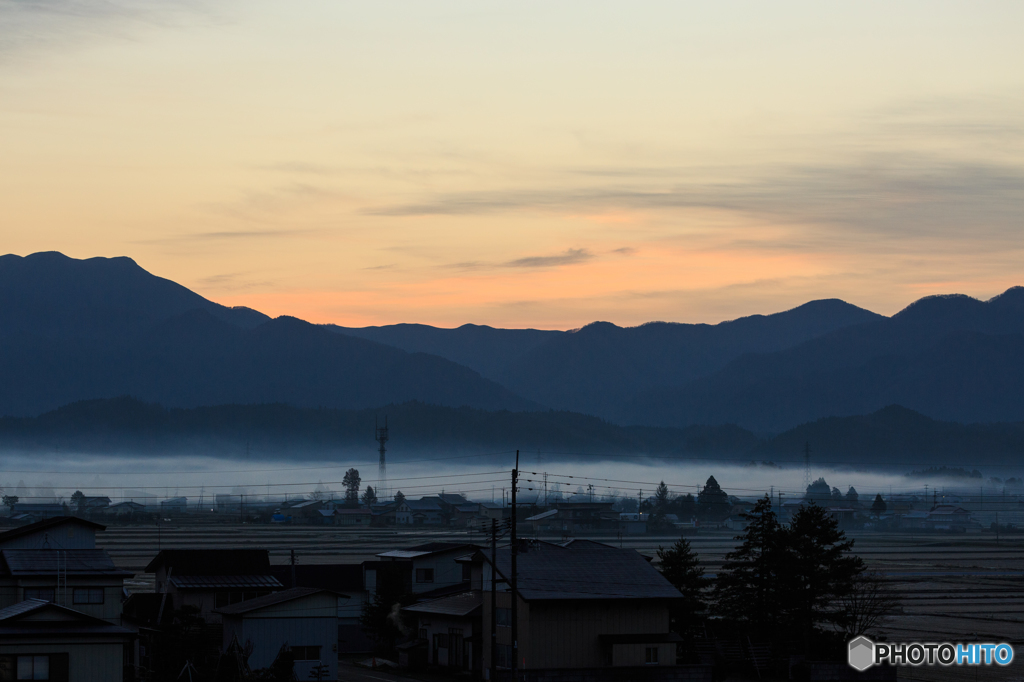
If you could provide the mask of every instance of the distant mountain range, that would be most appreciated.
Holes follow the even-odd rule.
[[[965,425],[934,420],[906,408],[891,406],[865,416],[831,417],[802,425],[767,440],[736,426],[692,426],[681,429],[614,425],[595,417],[569,412],[514,412],[445,407],[414,402],[359,410],[311,409],[278,404],[218,406],[171,410],[130,397],[78,402],[34,418],[0,417],[0,448],[28,452],[86,452],[140,456],[148,454],[208,454],[224,458],[333,460],[374,459],[373,422],[386,415],[392,428],[388,454],[393,463],[428,455],[508,463],[514,450],[519,449],[528,470],[538,461],[611,459],[649,456],[662,463],[705,462],[710,458],[735,465],[769,461],[802,468],[805,443],[811,446],[813,468],[880,468],[904,472],[914,467],[943,465],[976,467],[991,475],[1018,476],[1023,472],[1010,467],[1024,452],[1024,423]]]
[[[0,415],[31,416],[77,401],[128,395],[173,408],[271,403],[349,410],[413,401],[447,407],[536,412],[545,409],[590,414],[619,425],[636,424],[682,429],[690,426],[734,424],[760,435],[779,433],[821,418],[870,414],[893,403],[950,422],[1016,422],[1024,420],[1024,291],[1016,287],[987,302],[957,295],[924,298],[890,318],[835,300],[814,301],[788,311],[709,325],[656,322],[626,329],[601,321],[573,331],[515,330],[468,325],[452,330],[409,324],[354,329],[312,325],[290,317],[272,319],[248,308],[226,308],[146,271],[127,258],[75,260],[56,253],[0,257]]]

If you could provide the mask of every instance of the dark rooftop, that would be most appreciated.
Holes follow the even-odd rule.
[[[538,542],[518,554],[518,592],[524,600],[611,599],[675,599],[682,595],[648,561],[646,557],[631,549],[622,549],[590,542],[575,549],[545,542]],[[497,550],[497,572],[507,578],[510,574],[511,559],[509,546]],[[478,554],[484,561],[490,562],[490,552],[482,552]]]
[[[191,589],[202,590],[240,588],[282,588],[283,584],[278,579],[271,575],[182,575],[172,574],[169,582],[178,589],[186,590]]]
[[[403,608],[402,610],[407,612],[456,616],[468,616],[481,607],[482,603],[482,591],[474,590],[427,601]]]
[[[77,575],[123,577],[135,576],[133,572],[120,570],[116,567],[105,550],[101,549],[56,550],[52,549],[2,549],[0,553],[0,575],[22,576],[37,575],[57,575],[58,564],[65,568],[68,575]]]
[[[160,551],[144,570],[148,573],[155,573],[163,566],[173,567],[174,576],[192,575],[270,575],[269,552],[264,549],[174,549]]]
[[[49,530],[70,523],[79,525],[101,531],[105,530],[106,526],[72,516],[62,516],[43,520],[0,533],[0,546],[9,541],[42,531]]]
[[[42,635],[80,635],[84,634],[95,635],[103,634],[128,636],[134,634],[132,630],[114,625],[108,622],[44,600],[29,599],[0,610],[0,638],[11,639],[21,636],[33,638]],[[52,620],[38,620],[22,621],[25,617],[45,610],[61,612],[61,618]]]
[[[266,596],[248,600],[232,605],[216,609],[217,614],[234,615],[245,613],[278,604],[321,593],[328,593],[343,597],[348,597],[330,590],[319,588],[298,587],[274,593]]]
[[[271,574],[275,577],[284,585],[291,587],[310,587],[340,591],[357,591],[363,589],[363,568],[361,564],[312,564],[310,565],[277,565],[271,567]],[[296,584],[292,586],[292,568],[294,571]]]

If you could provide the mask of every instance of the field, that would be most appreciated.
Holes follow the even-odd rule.
[[[1007,669],[901,669],[901,679],[958,679],[954,673],[980,675],[979,679],[1024,679],[1024,642],[1024,536],[963,535],[854,533],[856,551],[871,568],[893,581],[903,596],[903,612],[882,628],[892,641],[1011,642],[1021,660]],[[303,526],[277,527],[259,525],[167,526],[160,527],[112,527],[98,535],[98,544],[107,549],[120,567],[140,573],[128,585],[130,590],[152,590],[152,577],[140,572],[160,548],[200,548],[261,547],[270,550],[272,564],[286,564],[293,549],[299,563],[354,563],[373,558],[379,552],[432,541],[486,542],[482,534],[463,531],[404,531]],[[732,533],[723,532],[690,538],[709,574],[718,571],[726,553],[735,546]],[[675,537],[649,537],[587,536],[591,539],[632,548],[653,556],[659,545],[671,545]]]

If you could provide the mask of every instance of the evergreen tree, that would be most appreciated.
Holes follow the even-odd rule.
[[[826,503],[831,499],[831,488],[822,476],[807,487],[804,499],[809,502],[813,502],[821,504]]]
[[[857,503],[859,499],[859,495],[853,486],[850,486],[845,496],[846,502],[853,504]]]
[[[887,506],[885,502],[880,494],[876,494],[876,497],[874,501],[871,506],[871,513],[877,516],[883,514],[887,511]]]
[[[373,488],[368,485],[365,490],[362,496],[362,501],[364,505],[369,506],[377,503],[377,497],[375,492]]]
[[[771,500],[766,496],[757,502],[751,511],[741,515],[748,523],[743,535],[736,537],[743,542],[737,549],[727,554],[715,588],[715,599],[720,612],[724,616],[749,623],[760,633],[767,633],[776,625],[783,606],[781,593],[783,538],[784,532],[772,508]]]
[[[396,505],[400,506],[406,499],[404,494],[399,490],[394,496],[394,501]]]
[[[704,571],[700,564],[699,559],[687,540],[680,537],[673,546],[666,550],[659,546],[657,554],[660,561],[659,569],[666,579],[682,593],[682,599],[672,606],[673,615],[676,625],[676,631],[682,632],[693,628],[697,619],[706,613],[706,592],[712,581],[704,576]]]
[[[837,487],[833,487],[831,491],[831,501],[834,503],[842,503],[844,500],[843,494],[841,492]]]
[[[75,506],[76,510],[79,514],[83,514],[85,511],[85,495],[80,490],[76,490],[71,496],[70,501]]]
[[[698,514],[701,518],[713,520],[725,518],[729,513],[731,506],[727,495],[721,488],[714,476],[710,476],[704,487],[699,493],[697,499]]]
[[[784,592],[784,613],[788,614],[791,627],[808,642],[816,625],[833,626],[841,624],[843,616],[842,600],[850,594],[855,580],[864,570],[863,560],[851,553],[854,543],[838,527],[838,521],[820,506],[811,504],[800,508],[783,534],[784,553],[781,586]]]
[[[350,468],[345,474],[343,478],[343,485],[345,489],[345,502],[350,505],[358,505],[359,501],[359,495],[361,480],[358,470],[354,468]]]

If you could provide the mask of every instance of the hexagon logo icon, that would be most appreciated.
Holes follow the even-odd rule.
[[[848,647],[848,661],[850,666],[859,671],[864,671],[873,665],[874,661],[874,644],[864,636],[860,636],[849,642]]]

